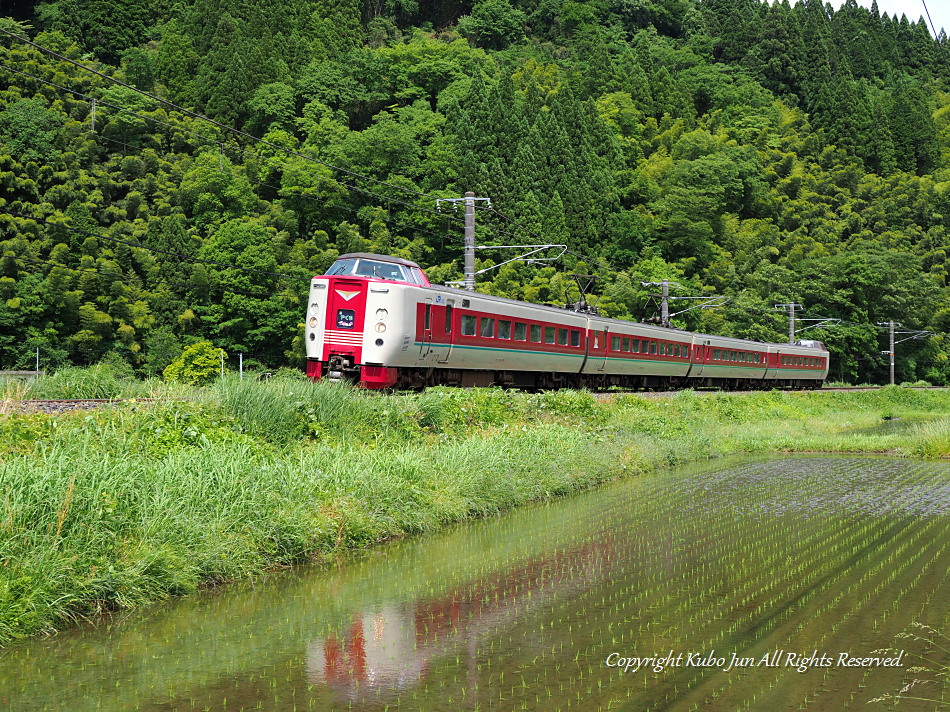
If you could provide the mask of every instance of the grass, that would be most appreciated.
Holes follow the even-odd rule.
[[[908,456],[944,457],[950,454],[950,393],[892,388],[862,393],[761,393],[746,395],[680,393],[655,400],[621,394],[600,402],[585,391],[526,394],[493,389],[466,390],[438,388],[415,394],[394,396],[357,391],[344,386],[287,378],[263,382],[228,378],[207,389],[171,390],[156,382],[137,383],[108,373],[61,373],[28,385],[6,384],[4,397],[141,397],[169,392],[182,399],[151,404],[134,402],[95,411],[53,415],[11,413],[0,418],[0,643],[69,625],[71,621],[106,609],[129,608],[220,582],[249,577],[279,566],[326,558],[337,553],[589,487],[606,480],[693,461],[741,453],[821,451],[891,452]],[[876,430],[884,415],[900,418],[902,430]]]

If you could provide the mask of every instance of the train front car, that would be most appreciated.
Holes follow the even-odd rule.
[[[392,366],[404,344],[398,339],[405,330],[402,320],[407,316],[402,308],[404,292],[430,286],[428,280],[417,263],[395,257],[361,253],[341,255],[324,275],[312,278],[305,328],[306,332],[307,375],[314,380],[324,376],[331,380],[349,380],[371,389],[383,389],[393,387],[398,379],[398,370]]]

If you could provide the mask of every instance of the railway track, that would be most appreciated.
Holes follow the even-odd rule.
[[[39,412],[51,414],[79,410],[87,410],[109,405],[127,402],[134,402],[149,403],[164,400],[159,398],[112,398],[110,399],[39,399],[17,400],[10,399],[0,402],[1,407],[0,412],[16,411],[21,412]]]
[[[158,398],[112,398],[108,399],[33,399],[23,400],[9,399],[0,401],[0,414],[12,412],[39,412],[52,414],[78,410],[88,410],[108,405],[129,402],[152,403],[168,399]],[[677,391],[625,391],[620,390],[594,394],[599,400],[606,400],[617,395],[637,394],[649,398],[660,398],[672,395]],[[827,387],[814,391],[791,391],[794,392],[826,392],[830,391],[841,392],[879,390],[882,386],[858,386],[854,387]],[[724,391],[713,389],[697,389],[696,394],[706,394],[729,393],[738,395],[762,391]],[[944,388],[939,386],[928,387],[908,387],[917,390],[938,390]]]

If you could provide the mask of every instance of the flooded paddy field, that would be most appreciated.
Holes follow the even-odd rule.
[[[890,710],[895,695],[908,686],[897,710],[937,710],[950,705],[946,673],[950,652],[950,464],[881,458],[797,457],[710,465],[621,482],[592,491],[374,549],[330,567],[306,568],[259,583],[234,585],[40,640],[22,642],[0,652],[0,706],[15,710],[631,710]]]

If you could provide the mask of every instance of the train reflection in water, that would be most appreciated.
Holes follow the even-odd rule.
[[[477,687],[478,648],[483,641],[503,628],[509,628],[526,614],[557,598],[569,597],[602,579],[616,563],[612,536],[605,537],[571,549],[562,549],[549,556],[533,558],[506,572],[467,587],[455,587],[440,598],[385,606],[376,611],[355,613],[348,628],[339,634],[311,641],[307,650],[308,673],[311,682],[328,685],[342,701],[367,694],[397,693],[421,682],[440,656],[455,652],[470,678],[469,690]]]

